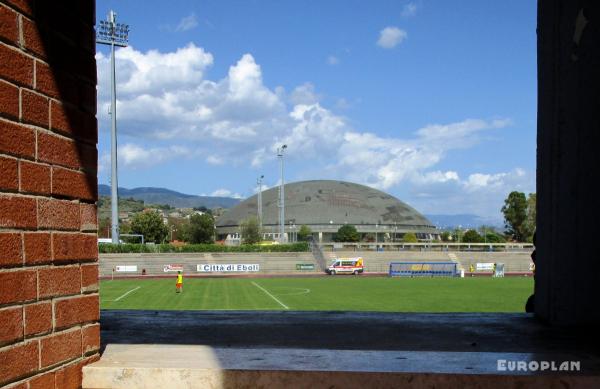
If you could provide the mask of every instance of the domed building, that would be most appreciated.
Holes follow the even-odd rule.
[[[414,232],[419,240],[439,239],[439,232],[429,220],[409,205],[388,194],[370,187],[349,182],[328,180],[312,180],[285,184],[285,239],[292,242],[301,225],[306,225],[311,229],[315,238],[322,242],[331,242],[334,235],[341,226],[348,224],[356,227],[361,236],[361,240],[383,242],[400,241],[405,233]],[[242,221],[258,215],[258,195],[254,195],[229,210],[217,220],[216,225],[218,239],[239,238],[240,226]],[[262,225],[265,238],[279,240],[279,209],[278,205],[279,187],[274,187],[262,192]]]

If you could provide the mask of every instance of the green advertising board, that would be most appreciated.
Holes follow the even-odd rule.
[[[296,264],[296,270],[313,270],[315,269],[315,265],[313,264],[306,264],[298,263],[300,264]]]

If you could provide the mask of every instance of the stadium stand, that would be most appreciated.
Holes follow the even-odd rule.
[[[129,254],[100,254],[100,277],[110,277],[117,266],[136,266],[136,271],[115,272],[115,276],[139,276],[145,268],[145,275],[162,275],[175,274],[163,271],[165,266],[176,264],[183,265],[183,271],[189,275],[198,274],[196,266],[200,264],[258,264],[260,269],[259,273],[290,274],[317,273],[321,271],[310,251],[300,253],[171,253],[157,254],[151,253]],[[314,265],[314,270],[296,270],[297,264],[307,264]],[[243,273],[227,273],[228,274],[245,274]],[[223,273],[209,273],[214,275]]]
[[[372,251],[340,251],[338,252],[326,252],[325,255],[330,263],[335,258],[340,258],[363,257],[365,265],[365,272],[388,272],[390,262],[421,262],[425,261],[432,262],[446,262],[450,261],[458,263],[458,268],[468,269],[471,264],[486,262],[493,263],[505,263],[505,272],[528,272],[531,261],[530,256],[531,252],[462,252],[418,251],[386,251],[382,252]]]

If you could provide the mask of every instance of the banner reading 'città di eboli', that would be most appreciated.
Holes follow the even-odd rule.
[[[259,264],[197,264],[197,272],[259,272]]]

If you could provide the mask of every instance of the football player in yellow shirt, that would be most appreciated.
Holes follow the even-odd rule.
[[[181,293],[183,290],[183,276],[181,272],[182,271],[178,271],[177,279],[176,284],[176,293]]]

